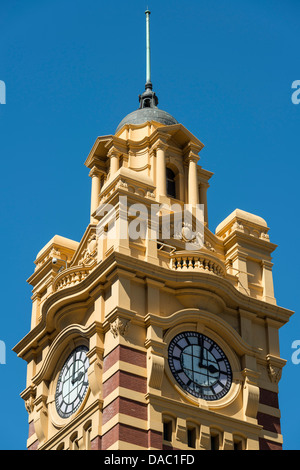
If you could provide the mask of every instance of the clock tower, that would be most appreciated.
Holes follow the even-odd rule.
[[[203,143],[172,116],[158,107],[158,99],[152,88],[150,60],[149,19],[150,12],[146,11],[147,41],[147,70],[145,91],[139,96],[139,108],[127,115],[117,127],[115,133],[97,138],[85,162],[91,181],[90,222],[79,242],[56,235],[37,253],[33,275],[28,280],[33,289],[31,330],[13,349],[28,364],[26,388],[21,394],[28,412],[29,428],[27,448],[45,450],[161,450],[166,449],[193,450],[276,450],[282,448],[278,399],[278,384],[285,361],[279,352],[279,329],[289,320],[292,312],[276,305],[272,275],[272,253],[276,247],[270,240],[266,220],[237,208],[211,232],[208,222],[207,191],[212,174],[199,163]],[[191,218],[183,218],[187,208]]]

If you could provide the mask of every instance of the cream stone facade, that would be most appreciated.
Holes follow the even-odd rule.
[[[152,120],[139,124],[125,124],[115,134],[97,138],[85,162],[90,171],[91,183],[91,221],[79,243],[56,235],[36,256],[34,272],[28,280],[33,289],[31,330],[14,348],[15,352],[28,363],[26,387],[22,394],[29,417],[29,435],[27,444],[29,449],[96,449],[121,450],[162,449],[235,450],[280,449],[283,441],[280,429],[280,411],[278,405],[278,384],[285,361],[280,355],[278,330],[289,320],[292,312],[276,305],[272,275],[272,253],[276,247],[270,240],[268,224],[260,217],[237,209],[221,222],[214,233],[208,228],[207,191],[212,173],[203,169],[199,162],[203,144],[181,124],[166,125]],[[120,203],[121,196],[127,197],[128,206],[141,203],[150,210],[152,204],[205,204],[204,245],[198,250],[186,250],[183,237],[134,239],[119,238],[117,229],[115,240],[104,236],[107,229],[104,213],[99,215],[98,206],[109,204],[116,208],[116,228],[124,216],[124,208]],[[229,390],[221,399],[208,400],[194,396],[179,384],[170,368],[168,348],[173,338],[184,332],[196,332],[209,338],[219,346],[228,359],[232,373],[232,382]],[[66,360],[79,345],[88,348],[88,387],[78,409],[66,418],[59,415],[56,400],[58,378]],[[173,171],[175,192],[170,196],[168,192],[166,172],[168,168]]]

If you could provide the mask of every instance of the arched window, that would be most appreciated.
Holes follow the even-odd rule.
[[[84,425],[83,430],[83,434],[84,450],[90,450],[91,448],[91,439],[90,439],[92,427],[92,421],[90,420]]]
[[[167,194],[169,197],[176,198],[176,192],[175,175],[173,171],[169,168],[166,168],[167,189]]]
[[[77,432],[74,432],[70,437],[70,450],[79,450],[78,437],[78,436]]]

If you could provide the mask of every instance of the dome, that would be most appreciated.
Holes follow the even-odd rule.
[[[157,107],[158,99],[156,95],[152,90],[152,82],[147,82],[145,86],[145,90],[139,97],[139,101],[140,105],[138,109],[128,114],[119,124],[116,130],[116,134],[125,124],[133,124],[137,125],[145,123],[152,120],[160,123],[166,125],[178,124],[175,118],[165,111],[162,110]]]
[[[168,113],[156,107],[145,107],[136,110],[128,114],[119,124],[116,130],[116,134],[125,124],[133,124],[137,125],[145,123],[148,121],[155,121],[165,125],[170,125],[178,123],[174,117]]]

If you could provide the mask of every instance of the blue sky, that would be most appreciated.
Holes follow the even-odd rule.
[[[123,117],[138,107],[138,96],[145,88],[145,10],[148,4],[151,13],[152,82],[159,99],[159,107],[170,113],[204,143],[200,163],[205,169],[214,172],[208,194],[209,225],[212,230],[237,207],[261,216],[269,223],[271,241],[279,245],[273,257],[275,293],[278,305],[296,311],[295,315],[281,331],[281,356],[287,360],[280,386],[280,402],[285,449],[300,449],[298,426],[300,415],[298,392],[300,385],[300,366],[292,363],[292,341],[300,340],[299,299],[299,222],[298,217],[299,187],[299,140],[300,106],[291,103],[292,81],[299,80],[300,4],[298,0],[229,0],[225,2],[194,0],[109,2],[90,0],[0,0],[0,79],[6,83],[6,105],[0,105],[1,209],[1,243],[2,247],[0,339],[6,343],[6,364],[0,364],[0,443],[2,449],[25,449],[28,430],[27,413],[19,394],[25,387],[26,364],[10,350],[29,331],[31,311],[31,287],[25,282],[34,270],[33,262],[38,251],[56,234],[80,241],[89,222],[90,180],[84,162],[97,136],[112,134]]]

